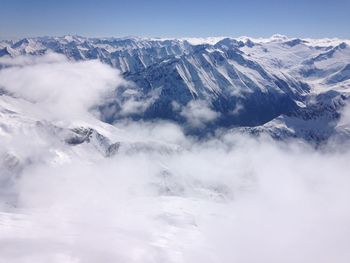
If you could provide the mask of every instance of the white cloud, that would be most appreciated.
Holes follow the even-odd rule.
[[[13,59],[1,59],[0,63],[10,66],[0,71],[0,86],[15,96],[34,102],[40,116],[46,119],[81,119],[86,117],[88,109],[94,105],[100,102],[103,96],[111,92],[119,85],[123,82],[118,71],[97,61],[71,62],[62,56],[55,54],[49,54],[42,57],[20,57]]]
[[[17,195],[16,208],[9,207],[0,214],[0,220],[4,226],[0,231],[0,253],[4,260],[15,262],[33,261],[44,262],[51,258],[59,262],[96,262],[105,261],[150,262],[174,262],[174,256],[178,262],[295,262],[347,262],[350,255],[348,250],[350,213],[348,206],[350,182],[347,172],[349,153],[320,153],[304,145],[282,144],[269,141],[260,141],[235,135],[226,134],[201,143],[185,137],[174,124],[135,123],[117,126],[138,141],[148,142],[152,148],[154,141],[179,144],[182,150],[165,154],[158,151],[121,153],[110,159],[96,158],[87,160],[68,152],[77,148],[68,148],[63,151],[68,156],[69,162],[51,162],[54,155],[41,154],[41,160],[31,156],[32,162],[15,181]]]
[[[123,117],[128,116],[134,114],[141,114],[145,112],[159,97],[160,91],[162,90],[158,89],[153,89],[155,90],[151,91],[147,98],[143,98],[139,91],[136,89],[127,89],[122,95],[124,100],[119,103],[119,105],[121,109],[118,113],[119,115]],[[133,87],[134,84],[130,83],[130,87]]]
[[[181,115],[186,118],[188,124],[192,127],[196,128],[200,128],[204,126],[204,124],[209,123],[215,120],[219,117],[219,113],[212,110],[206,102],[198,100],[199,101],[192,101],[187,104],[181,111],[180,114]]]

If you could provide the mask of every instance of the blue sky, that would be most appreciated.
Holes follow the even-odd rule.
[[[255,37],[260,36],[269,36],[276,33],[297,37],[335,37],[350,38],[350,0],[244,0],[200,0],[142,0],[19,0],[0,0],[0,38],[7,38],[31,36],[76,34],[86,36],[127,36],[132,35],[139,36],[170,37],[237,36],[246,35]]]

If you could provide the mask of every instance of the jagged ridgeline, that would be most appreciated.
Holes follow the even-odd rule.
[[[299,137],[309,140],[322,141],[337,133],[347,133],[338,126],[341,111],[349,96],[350,88],[350,49],[348,40],[328,39],[291,39],[277,34],[269,39],[235,38],[181,39],[122,38],[87,38],[76,36],[30,38],[17,41],[0,41],[0,57],[15,57],[21,55],[41,55],[51,52],[62,54],[74,61],[97,59],[120,70],[123,76],[129,83],[116,89],[115,95],[99,108],[103,120],[110,123],[126,118],[150,120],[159,119],[174,121],[181,124],[187,132],[201,134],[224,127],[233,128],[253,134],[268,133],[276,138]]]

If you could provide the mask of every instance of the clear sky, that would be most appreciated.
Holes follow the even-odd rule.
[[[275,33],[283,34],[294,37],[333,37],[350,38],[350,0],[209,0],[92,0],[0,0],[0,38],[8,38],[30,36],[56,35],[75,34],[85,36],[131,36],[176,37],[235,36],[270,36]]]

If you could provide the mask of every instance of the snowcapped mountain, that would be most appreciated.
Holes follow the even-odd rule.
[[[275,35],[267,39],[256,39],[247,37],[233,38],[224,37],[201,39],[192,38],[174,39],[139,38],[135,37],[119,38],[88,38],[77,36],[26,38],[18,41],[0,41],[0,57],[39,56],[52,52],[62,54],[70,60],[81,61],[97,59],[119,70],[128,83],[117,89],[114,96],[109,99],[108,103],[99,106],[100,118],[109,123],[126,118],[142,119],[146,120],[163,119],[181,123],[187,131],[201,134],[222,127],[227,127],[257,133],[266,132],[276,137],[300,137],[307,140],[314,139],[321,142],[338,132],[337,123],[340,119],[341,112],[349,96],[350,88],[350,41],[335,39],[294,39],[279,35]],[[0,67],[8,67],[6,60],[2,60]],[[205,117],[202,112],[208,113]]]

